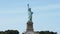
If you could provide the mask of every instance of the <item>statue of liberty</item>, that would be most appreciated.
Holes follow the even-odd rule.
[[[28,20],[32,22],[32,16],[33,12],[32,12],[30,7],[29,9],[29,3],[28,6]]]

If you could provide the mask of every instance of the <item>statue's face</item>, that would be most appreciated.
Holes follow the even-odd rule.
[[[34,32],[27,32],[27,34],[34,34]]]

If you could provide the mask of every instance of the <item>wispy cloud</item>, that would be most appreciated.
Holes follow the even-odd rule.
[[[50,10],[59,8],[60,10],[60,4],[47,4],[49,5],[41,6],[33,7],[33,9],[42,10]]]

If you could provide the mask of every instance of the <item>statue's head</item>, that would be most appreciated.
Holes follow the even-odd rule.
[[[28,11],[31,11],[31,8],[29,8]]]

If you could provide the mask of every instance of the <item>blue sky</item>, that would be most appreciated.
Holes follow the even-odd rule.
[[[19,30],[20,32],[21,33],[25,31],[26,29],[26,24],[28,20],[28,14],[27,7],[27,3],[29,3],[31,8],[32,8],[32,12],[34,12],[33,16],[34,30],[37,31],[43,31],[47,30],[51,31],[58,32],[58,34],[59,34],[60,30],[60,0],[0,0],[0,29],[1,31],[8,30],[8,29],[11,30],[11,29],[15,30]]]

